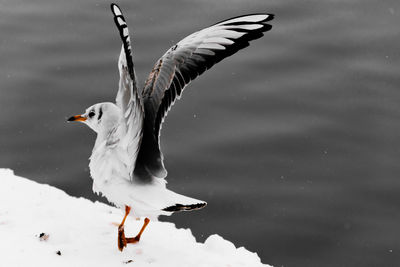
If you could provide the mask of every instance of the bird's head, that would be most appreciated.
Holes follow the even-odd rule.
[[[99,103],[92,106],[86,109],[85,113],[71,117],[66,121],[70,122],[74,122],[76,121],[81,122],[89,126],[93,130],[97,133],[104,131],[108,131],[114,127],[119,121],[121,115],[120,110],[115,104],[107,102],[103,103]]]

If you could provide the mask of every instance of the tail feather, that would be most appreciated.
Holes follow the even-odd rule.
[[[204,208],[207,204],[206,202],[202,202],[204,203],[190,204],[191,205],[175,204],[175,205],[164,208],[163,211],[172,212],[185,211],[196,210]]]
[[[161,211],[172,212],[184,211],[197,210],[203,208],[208,204],[205,201],[197,199],[182,195],[167,189],[168,190],[165,190],[167,201],[164,201],[164,206]]]

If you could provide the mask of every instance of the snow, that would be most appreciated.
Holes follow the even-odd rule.
[[[211,235],[204,243],[198,243],[189,229],[177,229],[173,223],[151,221],[138,244],[129,244],[122,253],[117,248],[117,226],[124,214],[120,209],[98,202],[94,203],[86,199],[68,196],[65,192],[51,186],[37,183],[22,177],[15,176],[12,170],[0,169],[0,266],[39,266],[43,267],[50,266],[97,266],[175,266],[219,266],[249,266],[253,267],[266,265],[262,264],[257,254],[247,251],[244,247],[236,248],[234,244],[217,235]],[[134,236],[140,228],[143,222],[128,218],[125,227],[127,236]]]

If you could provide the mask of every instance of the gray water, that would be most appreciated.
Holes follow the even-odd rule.
[[[263,262],[279,266],[400,266],[400,167],[398,163],[400,156],[400,93],[399,89],[400,51],[400,4],[397,0],[387,1],[358,0],[344,1],[268,1],[264,0],[138,1],[120,1],[133,35],[137,72],[142,84],[153,64],[164,51],[187,34],[223,19],[247,13],[266,12],[277,14],[272,31],[246,49],[220,63],[193,82],[169,114],[162,131],[162,145],[169,174],[168,179],[170,188],[184,194],[206,200],[209,205],[201,211],[179,214],[163,219],[174,222],[180,227],[191,228],[199,242],[214,232],[259,254]],[[107,1],[0,0],[0,166],[14,169],[17,174],[61,188],[74,196],[82,196],[95,200],[88,171],[88,160],[95,138],[94,133],[82,125],[66,124],[65,118],[82,112],[86,107],[101,101],[113,101],[117,90],[118,74],[116,64],[120,44]]]

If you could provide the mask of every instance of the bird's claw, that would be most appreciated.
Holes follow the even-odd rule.
[[[122,252],[125,247],[127,246],[127,242],[124,231],[124,226],[122,225],[121,224],[118,228],[118,249]]]

